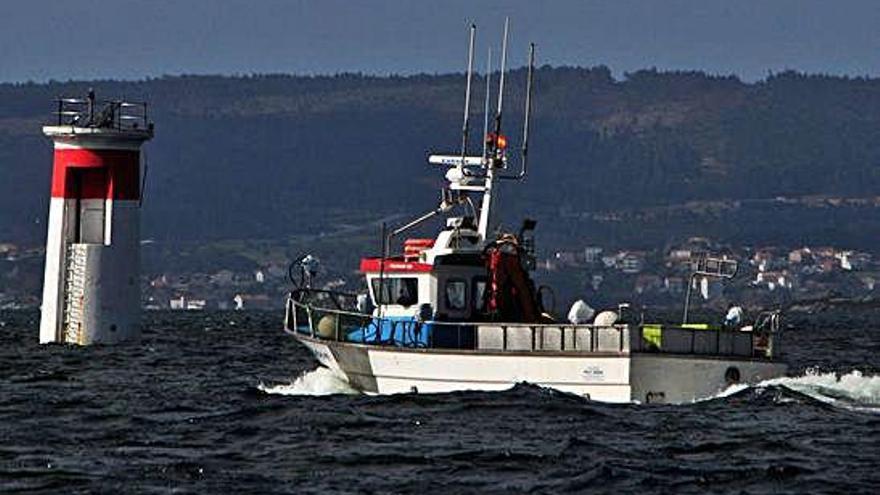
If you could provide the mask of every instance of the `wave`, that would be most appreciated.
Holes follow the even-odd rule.
[[[823,402],[850,408],[872,410],[880,413],[880,376],[874,375],[865,375],[856,369],[846,374],[822,373],[815,370],[807,370],[804,375],[796,377],[785,377],[768,380],[758,385],[765,386],[781,386]]]
[[[761,390],[772,387],[781,387],[824,403],[853,410],[876,412],[880,413],[880,375],[866,375],[856,369],[845,374],[829,372],[823,372],[813,369],[807,369],[803,375],[792,377],[783,377],[766,380],[754,385],[738,384],[729,387],[709,400],[727,397],[741,392],[747,389]]]
[[[310,395],[316,396],[342,394],[360,394],[348,382],[344,376],[325,367],[319,367],[313,370],[304,372],[290,384],[268,385],[260,383],[257,388],[264,393],[282,395],[291,395],[295,396]]]

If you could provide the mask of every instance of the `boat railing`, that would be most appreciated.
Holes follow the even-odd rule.
[[[300,303],[315,307],[321,307],[325,306],[329,308],[353,313],[357,312],[357,302],[358,294],[334,290],[309,288],[301,288],[293,290],[288,297]]]
[[[600,326],[589,324],[541,324],[519,323],[421,321],[416,318],[388,318],[301,302],[290,296],[287,303],[284,327],[290,332],[308,335],[314,338],[375,345],[393,345],[398,347],[515,352],[627,353],[632,352],[716,356],[773,357],[774,327],[749,331],[711,327],[704,325],[622,325]]]
[[[621,353],[630,351],[630,328],[626,325],[599,326],[590,324],[540,324],[518,323],[482,323],[477,325],[476,348],[482,350],[566,352],[600,352]]]
[[[768,329],[738,329],[700,325],[672,325],[644,324],[639,326],[639,331],[633,333],[631,350],[635,352],[652,353],[664,353],[715,356],[730,356],[772,358],[778,350],[774,350],[773,343],[777,336],[776,332]]]
[[[318,306],[288,297],[285,315],[285,329],[290,332],[308,335],[313,338],[368,344],[392,344],[400,347],[496,351],[561,352],[607,352],[620,353],[629,351],[629,328],[625,325],[604,326],[512,323],[420,321],[415,318],[386,318],[345,310]]]
[[[306,334],[313,338],[320,338],[340,341],[346,339],[342,337],[352,331],[369,327],[376,318],[374,316],[347,310],[319,307],[313,304],[301,302],[295,291],[287,299],[284,322],[285,330],[293,333]]]

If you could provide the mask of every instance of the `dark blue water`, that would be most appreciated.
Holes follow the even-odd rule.
[[[308,395],[346,390],[332,375],[320,371],[305,350],[281,332],[277,314],[147,314],[143,341],[136,345],[85,348],[36,345],[38,317],[35,313],[0,313],[0,491],[35,493],[487,493],[880,493],[880,332],[871,317],[842,320],[829,316],[801,321],[786,335],[786,350],[795,376],[692,405],[607,405],[524,384],[506,392],[366,397],[358,395]]]

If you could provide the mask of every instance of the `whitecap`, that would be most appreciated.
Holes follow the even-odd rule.
[[[829,372],[823,372],[813,369],[808,369],[801,376],[775,378],[766,380],[753,385],[743,384],[737,384],[731,385],[717,394],[704,400],[708,401],[728,397],[748,389],[753,389],[758,395],[768,387],[782,387],[807,396],[821,402],[849,409],[865,411],[880,412],[880,375],[866,375],[856,369],[845,374]]]
[[[341,394],[359,394],[350,384],[344,376],[325,367],[319,367],[315,369],[304,372],[290,384],[268,385],[260,383],[257,388],[265,393],[281,395],[311,395],[315,396]]]
[[[749,388],[750,388],[750,385],[743,383],[739,383],[735,384],[732,384],[723,390],[712,396],[705,399],[702,399],[695,401],[698,402],[708,401],[731,396]]]
[[[834,405],[862,410],[872,410],[880,412],[880,375],[865,375],[857,369],[841,375],[831,372],[822,373],[816,370],[807,370],[803,375],[795,377],[783,377],[767,380],[757,386],[781,386],[823,402]]]

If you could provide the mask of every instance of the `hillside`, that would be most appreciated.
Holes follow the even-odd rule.
[[[616,81],[607,68],[542,68],[537,73],[530,176],[524,186],[505,189],[503,202],[509,225],[527,211],[538,219],[541,235],[559,245],[598,237],[610,242],[654,243],[693,233],[711,233],[729,241],[841,241],[873,249],[874,234],[880,227],[880,163],[880,80],[781,73],[754,84],[698,73],[639,71]],[[146,150],[149,167],[145,196],[143,236],[160,240],[191,241],[244,238],[280,239],[299,234],[338,230],[341,225],[371,222],[390,215],[413,215],[433,207],[443,173],[425,164],[427,151],[454,150],[459,138],[463,75],[376,78],[353,74],[328,77],[259,76],[247,77],[186,76],[131,82],[107,81],[0,85],[0,213],[0,241],[38,242],[43,238],[52,150],[38,128],[50,119],[56,96],[84,93],[90,85],[102,96],[149,100],[157,134]],[[513,147],[518,145],[524,71],[511,72],[506,120]],[[478,96],[473,108],[483,108]]]

